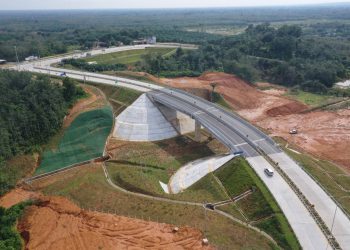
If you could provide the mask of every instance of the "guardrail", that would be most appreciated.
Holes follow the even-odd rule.
[[[236,133],[250,145],[259,153],[265,157],[278,171],[282,177],[288,184],[296,194],[302,202],[325,236],[329,243],[333,249],[341,249],[338,242],[336,240],[329,229],[315,209],[296,185],[282,169],[278,165],[278,163],[276,163],[259,147],[249,140],[246,140],[245,136],[240,132],[232,127],[225,121],[208,112],[202,108],[186,100],[182,100],[184,102],[194,106],[198,109],[203,111],[216,119],[227,126]],[[163,100],[158,100],[156,95],[151,97],[157,101],[164,104],[168,106],[173,106],[172,105]],[[205,122],[198,121],[204,126],[208,129],[212,130],[210,126],[205,126],[205,123]],[[186,111],[186,113],[192,116],[194,115]],[[200,117],[196,117],[196,119],[201,119]],[[230,141],[228,144],[231,145]],[[220,136],[219,134],[215,136]],[[175,109],[179,109],[178,107]]]
[[[263,132],[239,116],[233,113],[228,111],[219,105],[215,103],[210,102],[206,100],[195,95],[189,93],[185,91],[179,89],[171,88],[172,89],[188,96],[196,99],[209,105],[214,106],[222,112],[223,112],[227,115],[233,117],[233,118],[238,120],[246,126],[247,126],[252,129],[261,136],[265,138],[267,140],[277,148],[279,148],[275,141],[273,141],[273,139],[268,136]]]
[[[339,245],[336,240],[314,208],[311,209],[311,204],[297,187],[291,179],[285,174],[283,170],[278,167],[275,168],[281,173],[281,175],[294,191],[302,201],[319,226],[322,231],[326,236],[331,246],[335,249],[340,249]],[[275,142],[268,136],[257,128],[246,121],[242,118],[224,109],[218,105],[210,102],[201,98],[179,89],[171,88],[167,89],[171,89],[175,92],[179,92],[200,101],[213,106],[225,114],[234,118],[253,130],[268,141],[275,147],[282,151]],[[155,90],[159,91],[168,95],[169,93],[159,88],[155,88],[150,84],[140,84],[135,81],[121,78],[113,77],[103,77],[90,75],[73,72],[69,74],[76,74],[76,75],[93,77],[101,79],[110,80],[119,80],[120,82],[129,84],[148,89]],[[206,110],[195,105],[199,109],[219,120],[223,123],[228,126],[245,141],[256,150],[263,155],[270,162],[272,161],[275,166],[277,165],[275,164],[266,153],[262,151],[255,143],[248,139],[239,131],[233,128],[225,121],[219,118]],[[215,132],[211,128],[208,123],[204,121],[198,116],[196,116],[185,110],[180,110],[183,112],[195,118],[205,127],[215,135]],[[339,204],[326,190],[311,176],[314,181],[322,188],[343,211],[348,217],[348,215],[344,210]],[[232,150],[231,143],[225,140],[225,138],[217,138],[221,141]],[[34,67],[39,69],[59,72],[63,71],[50,68],[51,69],[36,67]],[[164,101],[157,101],[162,103],[175,109],[179,110],[179,107],[174,107],[170,104]],[[182,99],[186,103],[193,105],[193,103]]]
[[[24,180],[25,183],[29,183],[36,180],[40,179],[56,174],[72,169],[76,167],[82,166],[93,162],[97,160],[101,160],[105,159],[106,156],[102,156],[95,158],[85,161],[73,164],[63,168],[59,169],[46,173],[31,177]]]
[[[339,244],[323,220],[314,207],[300,190],[296,185],[283,170],[279,167],[278,163],[274,162],[266,153],[260,150],[259,149],[259,153],[272,165],[291,188],[301,201],[309,212],[312,217],[319,227],[322,232],[325,236],[330,245],[333,249],[341,249]]]
[[[322,184],[313,176],[309,173],[303,165],[293,159],[292,160],[311,178],[312,180],[318,184],[321,188],[335,203],[342,211],[348,218],[350,221],[350,216],[349,214],[337,200],[335,200],[334,196],[328,192]],[[290,157],[289,155],[288,157]],[[288,151],[288,148],[287,149]]]

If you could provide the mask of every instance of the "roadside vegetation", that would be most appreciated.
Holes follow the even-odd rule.
[[[35,163],[31,164],[33,158],[32,153],[41,151],[41,146],[48,142],[50,138],[58,132],[62,125],[63,119],[67,112],[68,108],[72,106],[76,100],[85,96],[84,91],[72,81],[66,79],[60,84],[47,77],[28,73],[7,71],[0,71],[0,132],[1,136],[0,145],[0,196],[9,190],[14,187],[17,181],[25,176],[35,168]],[[28,161],[27,165],[24,164],[27,159]]]
[[[60,195],[69,198],[81,207],[86,209],[106,212],[136,218],[172,224],[180,227],[186,225],[197,228],[203,232],[210,242],[220,249],[276,249],[276,246],[264,237],[256,232],[230,220],[220,215],[207,211],[206,216],[202,206],[195,206],[176,204],[138,197],[120,192],[109,185],[107,182],[102,169],[100,165],[91,165],[91,166],[74,169],[68,173],[57,175],[49,180],[36,182],[35,185],[47,195]]]
[[[299,249],[300,245],[286,219],[273,197],[254,171],[243,158],[237,158],[218,169],[215,174],[225,188],[230,197],[233,198],[249,190],[253,190],[251,194],[236,202],[235,205],[244,215],[248,222],[269,234],[274,238],[283,249]],[[226,211],[230,213],[232,211],[232,207]]]
[[[166,194],[160,186],[159,181],[167,183],[172,175],[176,172],[178,168],[191,161],[197,159],[214,154],[211,148],[215,147],[214,143],[206,140],[201,143],[195,142],[184,136],[155,143],[137,143],[112,141],[110,146],[113,157],[106,163],[107,169],[114,183],[119,186],[125,189],[133,192],[179,200],[203,203],[213,203],[230,199],[252,189],[252,193],[237,202],[228,204],[222,209],[218,208],[245,222],[250,223],[271,235],[283,249],[296,249],[300,248],[299,244],[285,217],[272,196],[264,185],[245,160],[241,158],[235,159],[213,173],[209,174],[189,188],[179,194]]]
[[[45,173],[60,169],[77,163],[82,162],[102,156],[104,149],[106,140],[111,131],[113,120],[112,110],[107,105],[106,107],[82,113],[75,119],[65,132],[59,143],[55,149],[47,150],[43,153],[41,163],[35,172],[36,175]]]
[[[164,58],[155,55],[145,58],[143,70],[152,74],[163,75],[170,73],[178,72],[178,76],[187,71],[202,73],[206,71],[217,70],[235,74],[250,82],[257,81],[265,81],[290,87],[297,87],[305,91],[323,94],[330,93],[337,95],[337,90],[330,89],[337,80],[348,78],[347,66],[350,61],[349,46],[344,39],[342,43],[333,39],[326,39],[304,35],[299,25],[284,25],[278,28],[273,27],[267,23],[256,25],[249,25],[243,34],[222,38],[204,45],[195,51],[182,51],[180,47],[172,57]]]
[[[342,100],[342,98],[340,98],[325,94],[325,95],[318,94],[307,92],[300,90],[292,90],[287,93],[286,92],[286,96],[292,98],[309,106],[313,107],[317,107],[328,104],[338,101]]]
[[[95,62],[98,64],[117,64],[132,65],[140,61],[145,56],[149,54],[158,54],[164,57],[169,56],[177,50],[173,48],[157,48],[149,47],[151,48],[142,49],[138,49],[126,51],[122,51],[113,53],[104,54],[96,56],[90,58],[82,59],[83,61],[88,62]]]
[[[302,166],[305,171],[315,178],[338,203],[343,207],[346,212],[350,215],[350,174],[344,171],[343,169],[328,161],[316,159],[315,157],[299,150],[298,148],[292,149],[296,146],[290,145],[286,149],[286,141],[281,138],[274,138],[284,149],[288,155]]]
[[[13,206],[7,209],[0,207],[0,223],[1,227],[0,234],[0,249],[7,250],[19,250],[23,249],[23,241],[16,227],[18,219],[22,216],[26,207],[32,205],[34,201],[26,201]]]
[[[179,200],[194,201],[202,203],[206,201],[216,202],[228,198],[213,177],[209,175],[189,189],[178,195],[172,195],[166,194],[160,186],[159,182],[168,183],[171,176],[181,167],[187,163],[194,160],[213,155],[217,152],[225,152],[226,149],[215,140],[204,140],[200,143],[193,141],[189,136],[179,136],[179,137],[158,142],[124,142],[111,139],[109,147],[112,158],[106,164],[108,170],[114,182],[125,189],[135,192],[147,194]]]

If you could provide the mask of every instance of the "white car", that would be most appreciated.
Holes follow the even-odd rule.
[[[269,168],[265,168],[264,170],[265,174],[271,177],[274,175],[274,170],[273,170]]]

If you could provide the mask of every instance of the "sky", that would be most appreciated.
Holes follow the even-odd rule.
[[[271,0],[226,0],[153,0],[45,0],[47,1],[39,0],[0,0],[0,10],[19,10],[42,9],[112,9],[139,8],[183,8],[206,7],[221,7],[264,6],[297,5],[308,4],[329,3],[350,2],[350,0]]]

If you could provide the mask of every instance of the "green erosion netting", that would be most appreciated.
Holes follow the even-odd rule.
[[[102,156],[106,140],[112,127],[113,121],[113,117],[111,108],[106,106],[106,107],[82,113],[76,118],[65,132],[62,139],[60,141],[56,150],[48,150],[44,152],[40,166],[36,169],[35,174],[36,175],[49,172],[66,167],[70,165]]]

